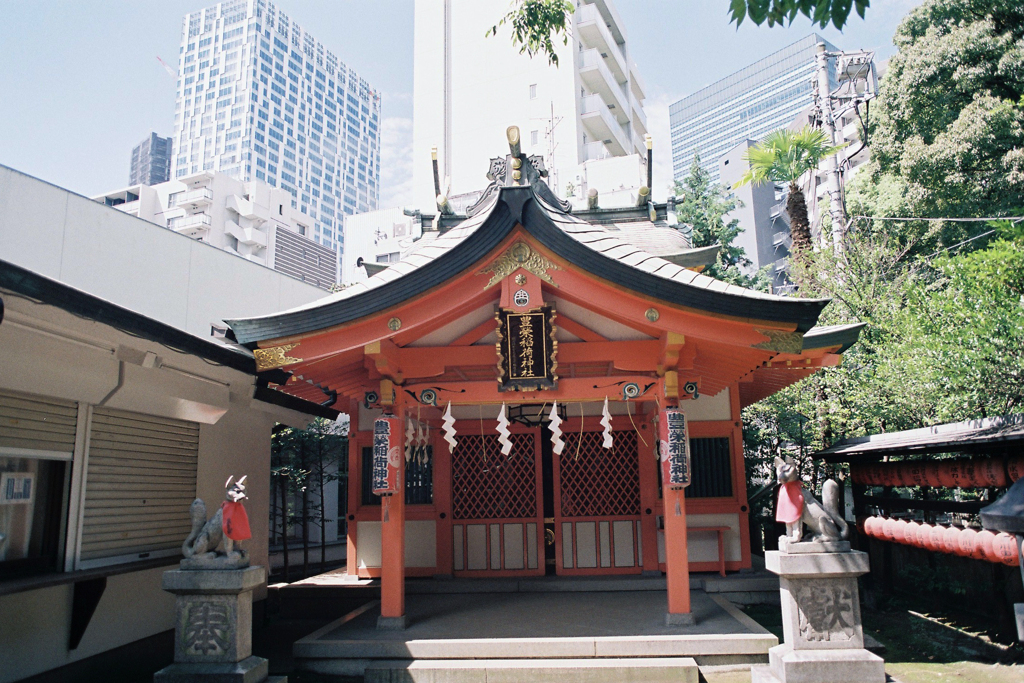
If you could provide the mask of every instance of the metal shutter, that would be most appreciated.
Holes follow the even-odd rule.
[[[190,530],[189,506],[195,497],[200,425],[196,423],[96,407],[92,416],[79,566],[83,568],[149,557],[170,556],[177,553]]]
[[[4,391],[0,392],[0,454],[17,457],[22,450],[37,451],[31,455],[38,457],[50,457],[70,460],[74,451],[77,417],[77,405],[73,402]]]

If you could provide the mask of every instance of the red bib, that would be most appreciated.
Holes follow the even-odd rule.
[[[239,541],[246,540],[251,538],[251,534],[248,517],[244,506],[239,502],[234,502],[226,501],[222,503],[222,524],[224,535],[229,538],[235,541]]]
[[[804,504],[804,497],[802,491],[802,486],[800,482],[787,482],[779,488],[778,504],[776,514],[776,519],[778,522],[791,523],[798,521],[801,517]]]

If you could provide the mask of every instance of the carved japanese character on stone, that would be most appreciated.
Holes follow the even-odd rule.
[[[804,639],[810,641],[819,641],[852,640],[855,635],[855,609],[853,592],[843,582],[823,580],[805,583],[797,591],[795,597],[799,612],[798,627]]]
[[[186,625],[182,635],[186,651],[192,655],[220,655],[225,653],[230,646],[230,637],[231,621],[227,605],[207,602],[197,602],[190,605],[186,615]]]

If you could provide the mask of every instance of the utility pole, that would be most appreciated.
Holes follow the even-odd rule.
[[[843,253],[846,218],[840,191],[838,163],[835,153],[825,159],[826,189],[830,199],[830,212],[832,223],[832,234],[833,248],[837,254]],[[817,90],[818,106],[821,116],[821,126],[828,139],[830,145],[836,145],[835,127],[831,103],[831,90],[828,73],[829,57],[824,43],[818,43],[816,56],[817,76]]]

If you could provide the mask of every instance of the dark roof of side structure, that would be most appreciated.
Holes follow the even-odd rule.
[[[403,260],[360,283],[305,306],[269,316],[227,321],[239,343],[251,345],[262,340],[307,333],[353,321],[385,311],[440,285],[476,264],[502,242],[518,225],[553,252],[583,270],[635,292],[673,304],[735,318],[795,325],[797,332],[810,331],[828,300],[786,298],[749,290],[706,277],[635,246],[601,225],[595,225],[568,214],[563,206],[553,206],[546,185],[494,185],[484,195],[470,217],[409,253]]]
[[[1003,416],[938,425],[930,427],[846,439],[814,455],[830,462],[856,462],[862,460],[876,460],[883,456],[957,452],[990,451],[1024,443],[1024,415]]]
[[[122,331],[128,334],[146,339],[250,375],[258,376],[254,398],[306,414],[335,419],[340,412],[327,407],[265,388],[266,381],[283,382],[288,376],[278,370],[258,374],[253,354],[247,349],[235,344],[224,344],[204,339],[106,300],[6,261],[0,260],[0,289],[42,304],[53,306]],[[3,306],[0,298],[0,326],[3,318]]]

